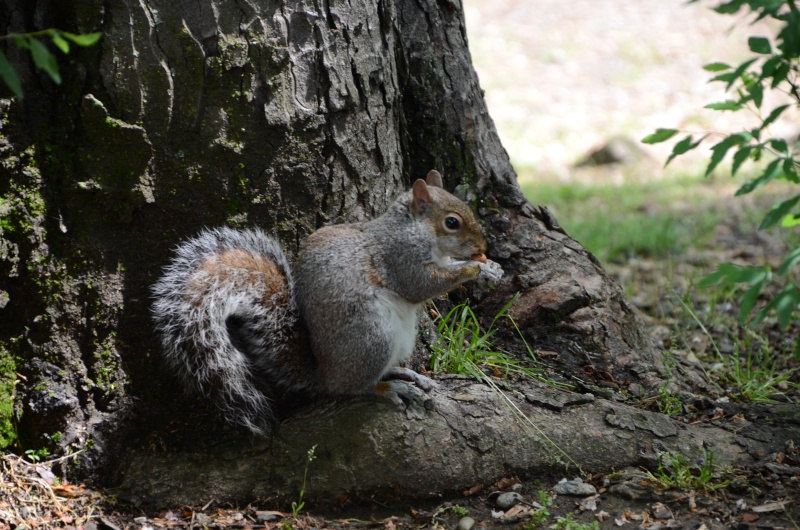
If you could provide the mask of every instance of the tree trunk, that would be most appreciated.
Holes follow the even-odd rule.
[[[279,237],[292,254],[303,238],[322,225],[370,218],[380,213],[412,181],[434,167],[444,173],[445,185],[475,206],[490,243],[489,256],[508,272],[501,287],[490,293],[475,291],[479,311],[492,316],[518,291],[521,296],[511,312],[529,344],[558,354],[560,370],[585,380],[603,377],[605,387],[660,382],[658,354],[619,287],[606,275],[594,257],[561,230],[546,209],[535,209],[523,198],[487,110],[469,55],[462,6],[457,0],[418,0],[289,2],[204,0],[192,3],[155,0],[146,2],[85,0],[66,4],[26,0],[0,0],[0,33],[56,27],[78,33],[103,31],[101,43],[61,58],[63,85],[58,88],[32,66],[27,52],[6,42],[4,50],[22,77],[25,102],[4,100],[0,106],[0,215],[0,366],[16,366],[15,415],[22,446],[36,448],[46,445],[81,455],[71,461],[77,474],[92,474],[116,454],[134,455],[127,462],[142,462],[152,441],[184,416],[196,397],[179,398],[173,374],[165,373],[149,319],[149,289],[176,243],[207,225],[257,225]],[[322,409],[342,436],[365,408],[358,402]],[[226,457],[241,462],[252,454],[252,443],[226,446]],[[188,453],[209,471],[221,463],[196,447]],[[280,441],[303,436],[297,418],[276,434]],[[175,442],[159,458],[168,461],[186,447]],[[510,466],[531,471],[543,463],[536,459]],[[272,467],[274,460],[257,458],[257,469]],[[270,477],[296,471],[277,466]],[[586,446],[576,445],[572,457],[580,459]],[[505,471],[499,462],[487,475]],[[587,453],[585,463],[602,465]],[[412,428],[439,428],[424,422]],[[409,430],[407,444],[417,443]]]

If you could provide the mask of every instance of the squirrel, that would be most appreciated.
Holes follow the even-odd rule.
[[[428,392],[435,384],[431,379],[401,366],[412,354],[417,334],[417,313],[424,302],[480,277],[493,284],[503,275],[499,265],[485,258],[487,243],[469,206],[443,189],[442,176],[433,169],[425,180],[419,179],[380,216],[370,221],[323,227],[310,235],[292,267],[278,243],[258,229],[209,228],[178,246],[174,257],[152,289],[154,300],[152,312],[167,364],[191,387],[212,397],[229,423],[242,425],[257,434],[264,434],[269,423],[274,420],[273,402],[277,397],[292,394],[307,397],[362,394],[377,391],[400,403],[399,396],[382,380],[403,379]]]

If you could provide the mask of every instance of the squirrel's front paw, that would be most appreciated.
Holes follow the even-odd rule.
[[[487,282],[488,284],[493,285],[497,284],[503,276],[504,272],[498,263],[492,261],[487,259],[485,263],[481,262],[478,262],[480,273],[478,278]]]

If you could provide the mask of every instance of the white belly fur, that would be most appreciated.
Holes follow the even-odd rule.
[[[375,302],[375,313],[380,316],[382,322],[389,322],[388,331],[390,338],[390,356],[383,373],[405,361],[412,355],[417,333],[417,310],[423,305],[411,303],[390,291],[385,291]]]

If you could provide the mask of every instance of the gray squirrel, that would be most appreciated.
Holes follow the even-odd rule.
[[[399,366],[412,355],[417,333],[417,313],[424,302],[478,277],[494,283],[503,275],[499,265],[485,258],[486,242],[469,206],[443,189],[441,174],[432,170],[425,181],[418,179],[410,190],[401,195],[382,216],[367,222],[325,226],[309,236],[292,269],[279,244],[259,230],[210,229],[181,244],[160,279],[153,287],[153,315],[167,362],[189,386],[211,396],[230,423],[243,425],[255,433],[264,433],[273,416],[273,400],[280,395],[353,395],[379,391],[399,402],[399,398],[383,380],[404,378],[427,392],[436,384],[427,377]]]

